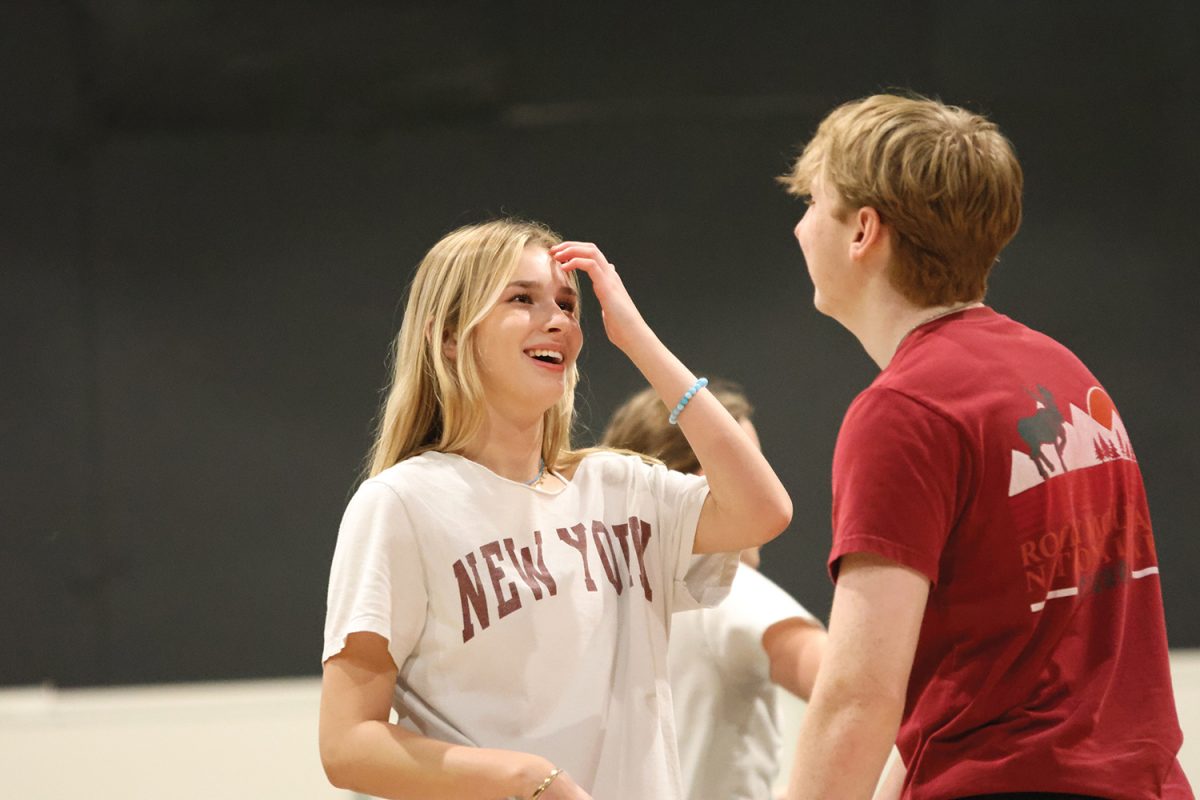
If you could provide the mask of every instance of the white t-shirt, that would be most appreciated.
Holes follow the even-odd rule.
[[[728,598],[717,607],[681,613],[674,618],[669,650],[669,662],[682,770],[687,800],[767,800],[779,769],[780,719],[777,704],[777,688],[770,678],[770,665],[761,638],[770,625],[796,616],[817,625],[821,624],[784,590],[751,567],[740,564]]]
[[[682,797],[667,667],[667,638],[673,611],[717,604],[727,593],[736,572],[736,553],[693,559],[691,553],[700,511],[708,490],[704,479],[646,465],[639,458],[603,452],[585,457],[564,489],[553,493],[502,478],[481,465],[456,455],[430,451],[399,463],[362,484],[346,508],[331,569],[323,661],[341,651],[348,633],[366,631],[382,635],[399,670],[394,703],[401,725],[442,741],[542,754],[600,800]]]

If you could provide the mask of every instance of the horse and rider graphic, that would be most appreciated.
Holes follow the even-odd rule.
[[[1020,396],[1015,399],[1028,410],[1028,416],[1009,417],[1015,424],[1018,437],[1011,450],[1009,496],[1014,496],[1067,472],[1119,461],[1137,462],[1122,421],[1113,402],[1105,390],[1097,385],[1088,389],[1083,404],[1058,400],[1065,394],[1060,389],[1058,397],[1043,385],[1037,383],[1033,389],[1026,383],[1022,393],[1032,400],[1032,410],[1028,400]]]
[[[1055,471],[1054,463],[1041,451],[1044,444],[1052,444],[1063,472],[1067,470],[1063,457],[1063,451],[1066,444],[1066,435],[1063,416],[1051,392],[1043,386],[1037,385],[1040,396],[1026,390],[1034,400],[1037,407],[1036,412],[1031,416],[1018,419],[1017,424],[1018,433],[1029,449],[1029,454],[1043,480],[1047,479],[1050,473]]]

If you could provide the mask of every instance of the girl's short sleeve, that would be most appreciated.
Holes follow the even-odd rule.
[[[339,531],[330,574],[322,663],[344,649],[348,634],[369,631],[384,637],[396,668],[401,668],[413,649],[424,627],[427,607],[427,591],[423,567],[410,518],[401,499],[391,487],[381,481],[371,479],[361,485],[346,508]]]
[[[650,489],[656,500],[664,561],[668,585],[672,587],[671,612],[717,605],[727,595],[737,568],[739,552],[693,556],[694,541],[702,508],[708,495],[708,485],[705,477],[685,474],[657,465],[647,467]]]

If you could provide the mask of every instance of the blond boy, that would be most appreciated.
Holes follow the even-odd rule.
[[[827,116],[783,183],[810,205],[795,231],[814,285],[816,307],[849,330],[883,371],[849,408],[839,435],[833,466],[833,543],[828,566],[836,583],[827,651],[802,731],[788,798],[869,798],[894,740],[908,771],[896,783],[904,798],[1031,797],[1192,798],[1176,757],[1181,740],[1170,681],[1158,568],[1141,475],[1119,412],[1097,379],[1065,347],[983,305],[988,273],[1021,222],[1022,171],[1007,139],[984,117],[929,99],[881,95],[845,104]]]

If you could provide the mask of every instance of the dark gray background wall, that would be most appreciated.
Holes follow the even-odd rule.
[[[796,500],[794,526],[765,552],[765,570],[820,615],[828,613],[829,467],[840,414],[875,371],[851,336],[811,309],[811,287],[790,230],[802,209],[771,182],[824,113],[837,102],[898,85],[991,113],[1016,144],[1027,173],[1027,221],[993,277],[991,305],[1068,343],[1104,381],[1127,421],[1148,484],[1173,646],[1200,646],[1197,551],[1200,353],[1196,184],[1200,178],[1200,6],[1187,2],[1105,3],[931,0],[922,2],[645,4],[613,2],[586,9],[563,3],[118,1],[24,2],[0,9],[0,254],[3,390],[0,394],[0,684],[84,685],[317,673],[326,576],[340,514],[362,460],[404,287],[420,255],[448,228],[504,212],[541,218],[569,236],[601,242],[662,337],[697,371],[741,380],[755,401],[766,450]],[[640,377],[604,340],[595,303],[587,304],[581,440],[588,441]]]

